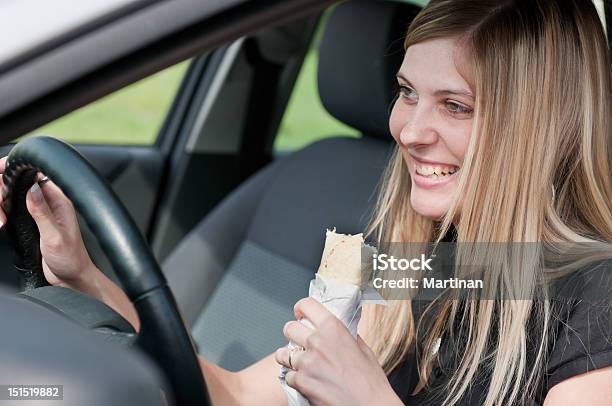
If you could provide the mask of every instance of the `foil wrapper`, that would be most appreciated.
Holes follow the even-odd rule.
[[[356,338],[358,325],[361,315],[361,311],[362,305],[367,303],[378,304],[387,304],[374,289],[369,287],[363,290],[358,286],[348,283],[343,283],[332,280],[328,280],[317,274],[315,278],[311,281],[309,289],[309,296],[317,300],[321,303],[344,324],[352,335]],[[309,405],[308,400],[296,390],[288,385],[285,380],[285,374],[291,370],[282,366],[279,376],[279,380],[287,396],[289,406],[305,406]],[[312,324],[308,320],[304,319],[300,321],[307,326],[313,328]],[[298,346],[290,341],[288,348],[293,349]]]

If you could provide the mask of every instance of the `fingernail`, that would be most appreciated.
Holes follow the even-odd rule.
[[[39,185],[37,183],[33,183],[35,184],[31,187],[30,191],[32,195],[33,200],[35,203],[39,203],[42,201],[43,197],[42,192]]]
[[[0,229],[4,226],[4,222],[0,221]]]

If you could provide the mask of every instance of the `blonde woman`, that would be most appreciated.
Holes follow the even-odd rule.
[[[398,147],[389,163],[370,231],[382,246],[389,242],[434,242],[452,233],[458,242],[542,242],[547,244],[612,242],[612,190],[611,85],[609,56],[602,26],[590,0],[431,0],[409,27],[405,43],[406,54],[397,76],[398,95],[388,124]],[[286,381],[309,398],[313,405],[485,404],[612,405],[612,291],[609,287],[602,306],[577,301],[560,313],[549,300],[507,300],[473,297],[467,302],[441,301],[434,311],[424,312],[409,300],[396,300],[386,307],[365,308],[357,340],[318,302],[305,298],[295,305],[296,318],[308,318],[316,328],[310,329],[295,320],[284,325],[284,336],[306,348],[290,355],[285,347],[244,370],[234,374],[200,359],[214,404],[284,405],[287,401],[277,381],[279,363],[292,368]],[[45,275],[52,284],[72,287],[96,296],[120,312],[138,328],[138,317],[123,292],[92,264],[81,240],[72,205],[52,182],[30,192],[28,206],[40,229]],[[493,257],[488,277],[497,299],[505,296],[508,267]],[[515,276],[533,298],[542,289],[521,274]],[[575,278],[573,287],[589,293],[589,280]],[[520,265],[533,266],[528,257]]]

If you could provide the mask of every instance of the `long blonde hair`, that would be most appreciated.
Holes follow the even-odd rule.
[[[456,219],[457,242],[543,242],[551,244],[566,242],[612,241],[612,190],[611,101],[612,89],[609,57],[604,31],[591,0],[432,0],[413,21],[408,29],[404,48],[432,38],[457,37],[468,51],[476,103],[471,137],[459,176],[457,192],[448,212],[439,223],[417,214],[410,205],[410,176],[397,147],[384,174],[375,212],[366,233],[374,237],[381,246],[390,242],[418,242],[439,241]],[[468,339],[459,356],[459,367],[448,383],[445,404],[452,405],[461,400],[482,364],[490,371],[490,382],[484,405],[524,403],[537,391],[551,338],[547,333],[551,315],[550,302],[530,300],[485,300],[470,292],[471,298],[463,309],[455,301],[445,301],[428,327],[419,361],[420,381],[416,391],[426,388],[435,360],[431,355],[436,339],[459,322]],[[404,358],[415,343],[417,320],[413,320],[410,300],[397,301],[374,308],[371,344],[386,372],[392,371]],[[499,255],[488,258],[491,271],[486,275],[495,298],[509,297],[508,266]],[[527,365],[527,324],[535,321],[542,338],[534,359]],[[529,272],[512,276],[533,296],[539,288]],[[511,269],[534,270],[538,259],[526,254]]]

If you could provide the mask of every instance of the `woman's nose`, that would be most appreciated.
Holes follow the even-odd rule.
[[[437,141],[438,135],[434,125],[433,111],[425,106],[417,106],[414,111],[414,112],[405,122],[400,134],[400,143],[406,147],[415,147],[421,145],[427,145],[435,143]]]

